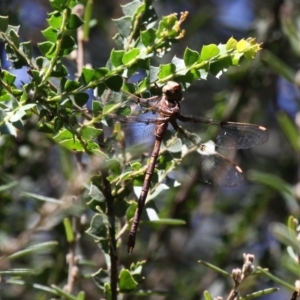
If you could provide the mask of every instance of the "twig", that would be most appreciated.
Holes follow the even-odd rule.
[[[118,258],[116,250],[115,224],[114,200],[113,195],[112,197],[110,182],[107,180],[108,174],[107,168],[103,168],[101,171],[103,187],[103,193],[105,197],[107,206],[107,214],[109,222],[109,237],[110,241],[109,245],[110,249],[111,271],[110,281],[111,287],[111,300],[117,300],[117,293],[118,271]]]

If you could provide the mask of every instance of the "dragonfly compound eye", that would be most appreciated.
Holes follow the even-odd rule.
[[[180,84],[179,84],[176,82],[172,81],[168,81],[166,85],[163,88],[163,92],[167,97],[169,101],[178,101],[182,100],[182,92]]]

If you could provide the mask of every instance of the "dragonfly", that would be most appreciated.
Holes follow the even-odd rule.
[[[144,116],[131,116],[119,118],[120,123],[123,123],[126,129],[128,124],[136,124],[143,125],[142,133],[137,133],[137,137],[132,139],[144,141],[151,135],[155,139],[153,147],[145,174],[144,180],[129,234],[127,244],[127,250],[130,255],[134,248],[136,239],[137,231],[159,155],[162,143],[169,127],[190,147],[190,161],[198,167],[197,179],[210,184],[222,186],[237,186],[243,179],[243,173],[241,168],[216,151],[214,147],[219,147],[229,149],[245,149],[260,145],[266,142],[269,137],[268,131],[265,127],[253,124],[219,121],[204,117],[185,115],[181,115],[180,102],[183,98],[183,94],[181,85],[174,81],[169,81],[162,87],[162,96],[147,99],[143,98],[136,98],[135,102],[143,105],[147,104],[147,110],[149,113]],[[192,128],[191,132],[185,129],[185,126]],[[198,131],[202,132],[198,137],[197,133]]]

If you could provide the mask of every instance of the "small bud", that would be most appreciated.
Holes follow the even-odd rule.
[[[295,283],[295,289],[299,294],[300,292],[300,280],[296,280]]]
[[[69,263],[70,261],[71,255],[69,252],[66,256],[66,262]]]
[[[79,268],[77,266],[73,266],[71,273],[71,275],[75,278],[77,278],[79,273]]]
[[[80,221],[81,226],[82,225],[86,225],[87,221],[87,217],[84,213],[82,216],[81,214]]]
[[[251,262],[249,263],[253,263],[255,258],[256,257],[252,254],[248,254],[244,253],[243,255],[244,261],[244,263]]]
[[[81,260],[82,260],[82,256],[80,255],[76,255],[74,258],[74,260],[76,264]]]
[[[253,264],[255,257],[253,254],[248,254],[244,253],[243,256],[244,260],[244,264],[242,268],[242,275],[243,279],[251,274],[254,270],[254,266]]]
[[[243,265],[242,273],[244,276],[245,277],[249,276],[254,270],[254,266],[250,263],[247,263]]]
[[[234,281],[239,282],[241,281],[242,270],[238,268],[234,269],[232,271],[232,277]]]

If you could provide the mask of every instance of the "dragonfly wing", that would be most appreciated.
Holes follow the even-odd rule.
[[[242,123],[224,122],[220,122],[220,129],[217,136],[216,135],[215,141],[216,145],[224,148],[233,149],[244,149],[249,148],[260,145],[264,143],[268,140],[269,135],[267,130],[265,127],[253,124]]]
[[[132,146],[151,143],[155,140],[155,130],[157,123],[159,119],[157,119],[155,114],[151,113],[146,113],[138,116],[132,116],[122,117],[114,115],[109,117],[112,117],[112,122],[115,124],[120,124],[120,129],[123,134],[123,139],[126,146]]]
[[[206,143],[202,143],[198,136],[185,130],[172,122],[173,127],[177,130],[177,134],[187,148],[186,153],[182,153],[183,158],[182,163],[183,168],[186,169],[187,173],[193,174],[196,167],[199,180],[210,184],[222,186],[237,186],[243,179],[243,175],[242,170],[228,159],[215,151],[215,144],[212,140]]]
[[[260,145],[264,143],[268,140],[269,134],[266,128],[262,126],[253,124],[242,123],[226,122],[220,122],[210,119],[202,117],[186,116],[181,116],[180,114],[178,124],[187,129],[194,135],[198,135],[197,139],[203,143],[211,140],[218,146],[223,148],[232,149],[244,149],[249,148]]]
[[[197,179],[204,182],[215,185],[221,186],[225,186],[230,187],[238,185],[244,179],[242,170],[228,159],[213,150],[210,145],[204,144],[197,150],[187,154],[183,159],[181,164],[187,173],[194,174],[194,169],[197,168]]]

